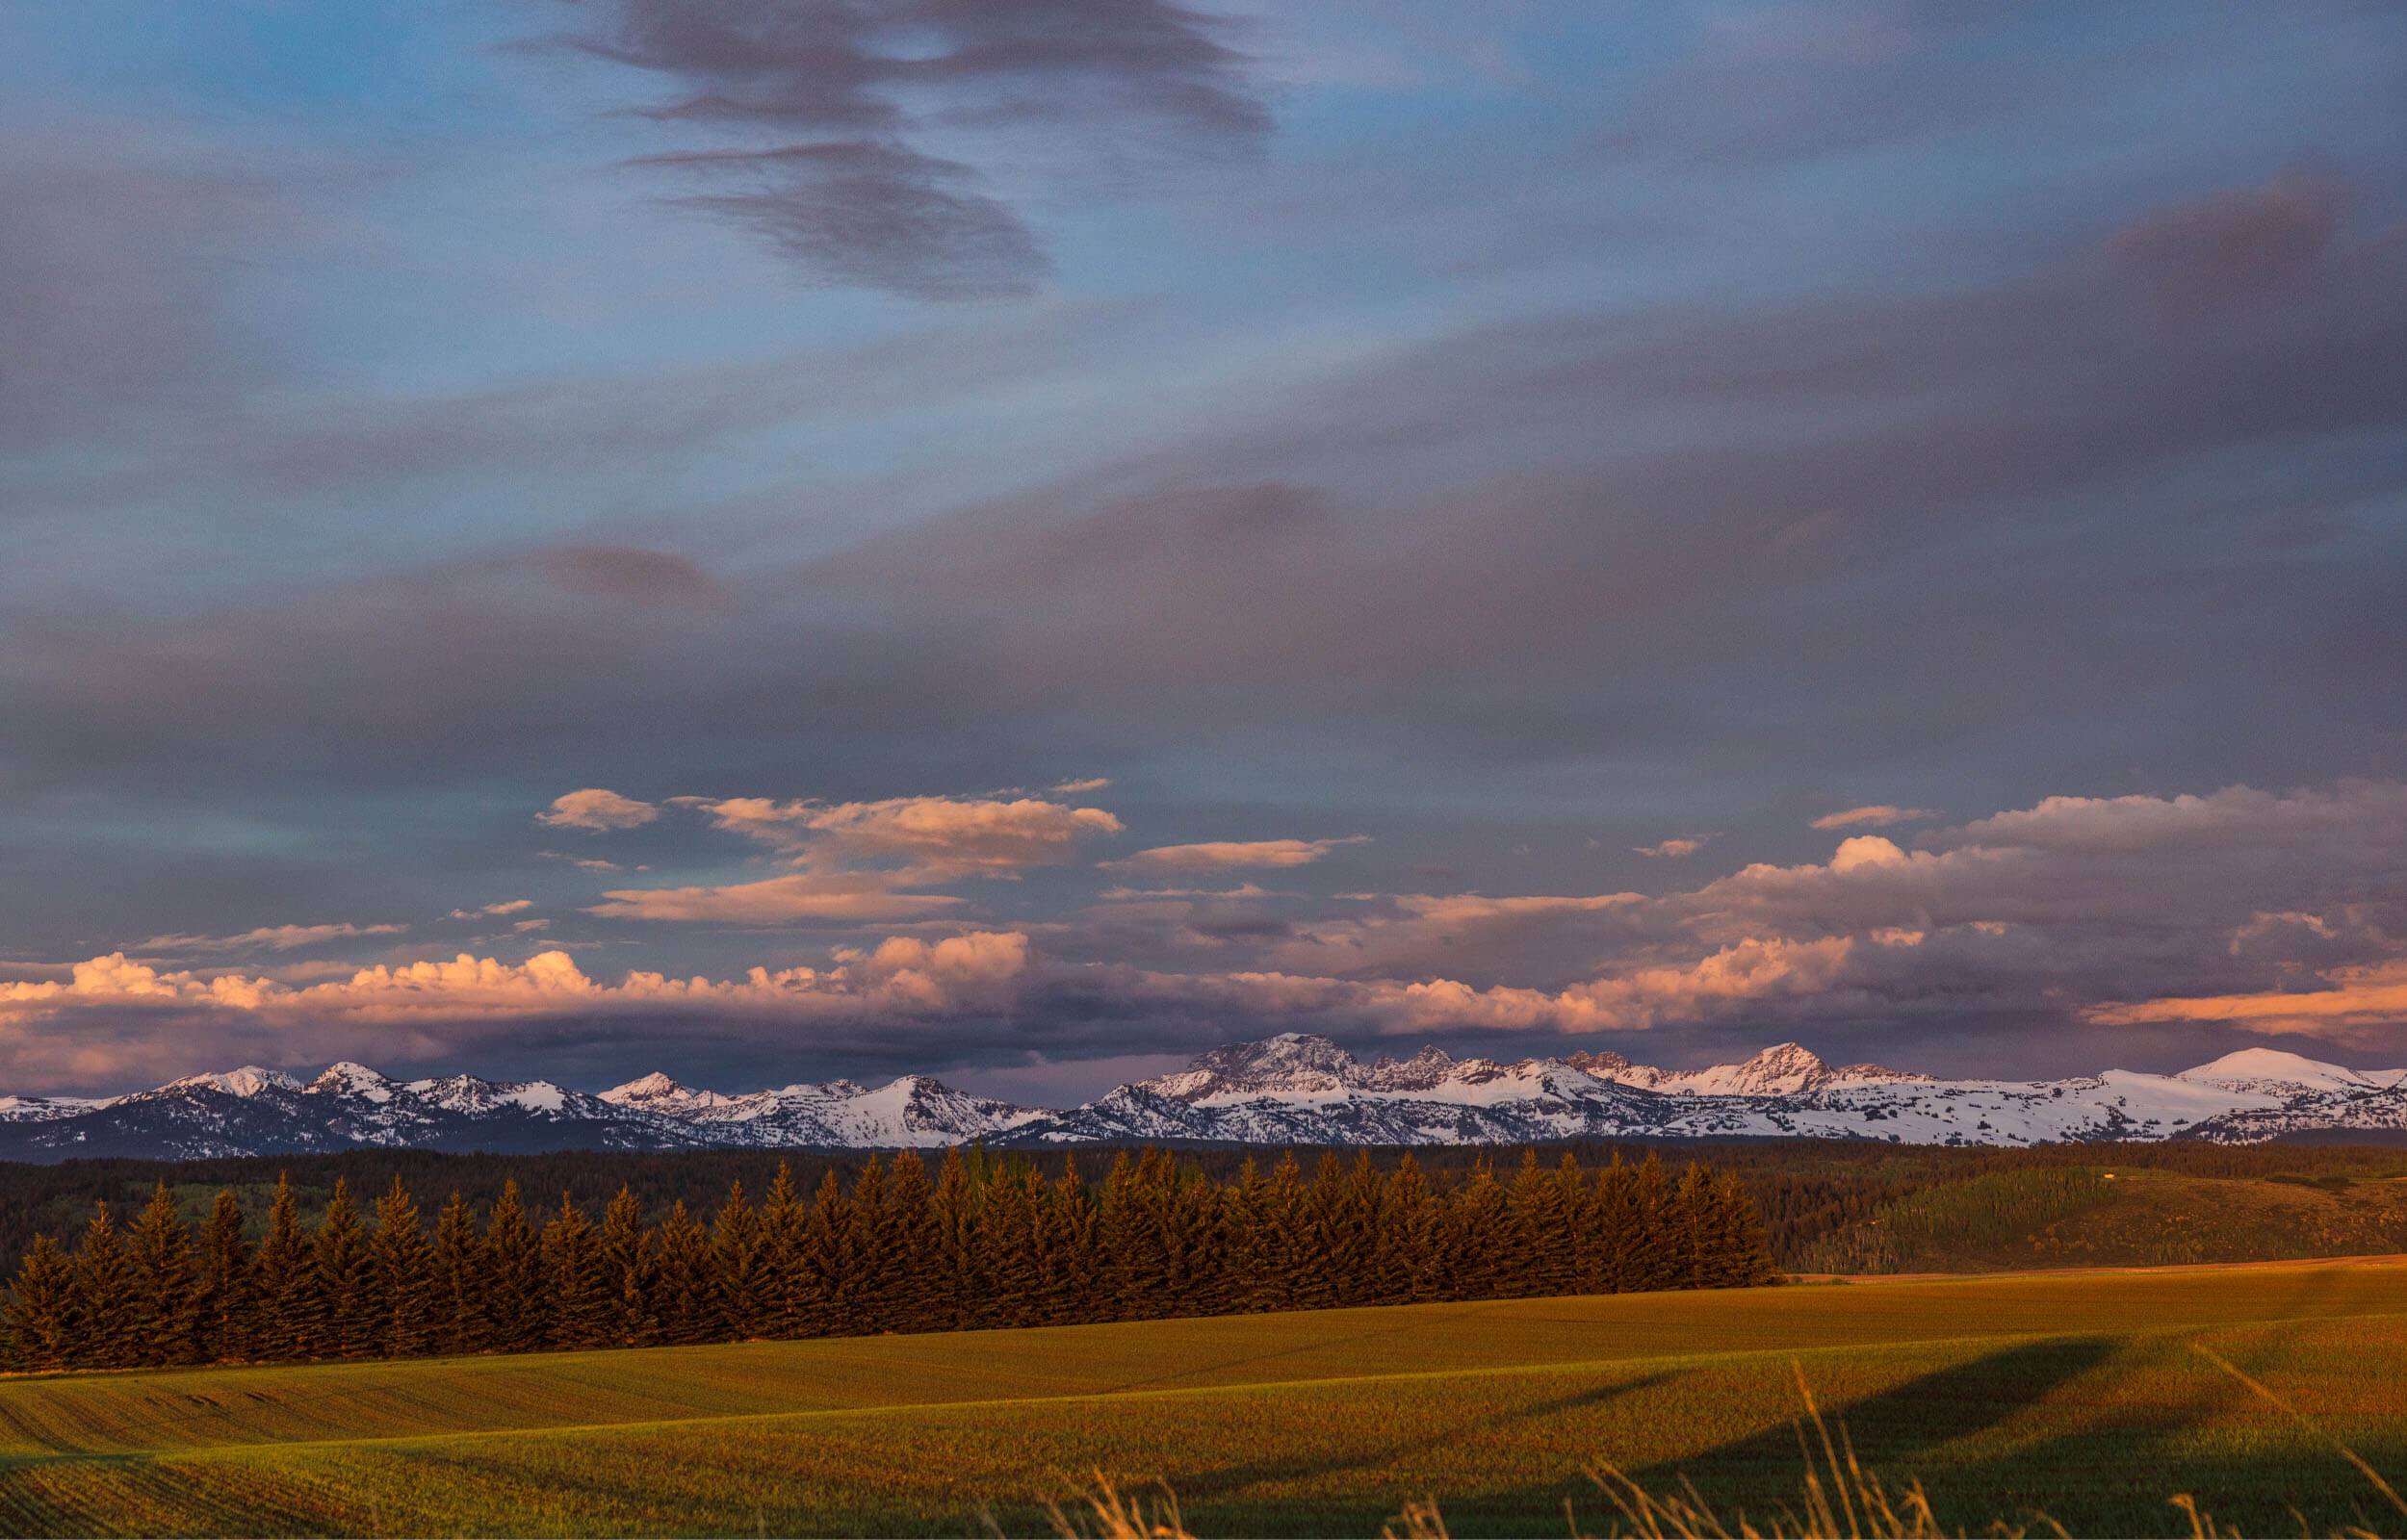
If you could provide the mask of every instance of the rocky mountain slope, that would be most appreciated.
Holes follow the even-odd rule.
[[[335,1064],[309,1082],[258,1066],[194,1076],[114,1098],[0,1096],[0,1158],[49,1162],[85,1156],[197,1157],[325,1151],[363,1146],[499,1150],[942,1146],[972,1141],[1046,1146],[1126,1141],[1335,1144],[1516,1143],[1577,1138],[1860,1138],[1902,1142],[1998,1145],[2184,1136],[2235,1142],[2407,1131],[2407,1070],[2360,1071],[2270,1049],[2248,1049],[2172,1076],[2117,1070],[2056,1081],[1942,1081],[1867,1064],[1833,1067],[1796,1043],[1781,1043],[1739,1064],[1671,1073],[1601,1052],[1507,1063],[1425,1050],[1365,1064],[1328,1040],[1292,1034],[1211,1050],[1183,1070],[1121,1087],[1074,1109],[1031,1109],[970,1095],[918,1074],[872,1088],[842,1080],[734,1094],[688,1088],[659,1072],[595,1094],[542,1081],[498,1082],[464,1074],[400,1082],[358,1064]]]

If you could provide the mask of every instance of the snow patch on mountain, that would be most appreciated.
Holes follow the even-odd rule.
[[[116,1098],[0,1096],[0,1157],[36,1160],[104,1154],[168,1158],[301,1152],[368,1146],[486,1149],[866,1148],[938,1147],[978,1141],[1051,1145],[1131,1141],[1329,1144],[1515,1143],[1571,1139],[1798,1137],[2008,1146],[2065,1142],[2188,1137],[2240,1142],[2304,1134],[2407,1131],[2407,1073],[2356,1070],[2272,1049],[2246,1049],[2172,1076],[2119,1070],[2052,1081],[1939,1080],[1864,1064],[1834,1067],[1796,1043],[1777,1044],[1737,1064],[1668,1072],[1607,1051],[1512,1061],[1452,1057],[1436,1047],[1366,1064],[1324,1038],[1294,1034],[1212,1049],[1182,1070],[1126,1086],[1068,1110],[1030,1109],[965,1093],[920,1074],[871,1088],[843,1079],[740,1093],[695,1090],[659,1072],[591,1094],[546,1080],[490,1081],[466,1073],[400,1083],[365,1065],[341,1062],[306,1083],[260,1066],[189,1077]]]

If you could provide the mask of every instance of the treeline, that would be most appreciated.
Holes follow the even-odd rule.
[[[1050,1177],[1029,1162],[952,1149],[933,1175],[915,1152],[867,1162],[848,1185],[830,1168],[809,1201],[782,1167],[759,1203],[737,1182],[707,1224],[680,1200],[650,1225],[634,1194],[623,1188],[596,1220],[569,1196],[541,1216],[531,1214],[513,1181],[481,1217],[456,1191],[429,1222],[399,1177],[364,1215],[340,1179],[316,1224],[304,1227],[293,1186],[281,1181],[257,1238],[230,1190],[196,1229],[182,1219],[164,1181],[129,1227],[100,1204],[72,1252],[37,1236],[10,1290],[5,1332],[10,1362],[19,1369],[91,1368],[623,1347],[1028,1325],[1416,1301],[1749,1285],[1776,1279],[1754,1206],[1735,1182],[1694,1164],[1673,1178],[1658,1161],[1541,1167],[1533,1154],[1506,1180],[1483,1164],[1458,1183],[1436,1186],[1409,1155],[1388,1168],[1326,1154],[1308,1178],[1291,1153],[1267,1171],[1250,1159],[1223,1182],[1156,1149],[1118,1156],[1100,1184],[1089,1185],[1072,1158]]]

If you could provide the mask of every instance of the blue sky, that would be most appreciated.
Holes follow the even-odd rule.
[[[753,1081],[933,1066],[974,1086],[1057,1096],[1258,1030],[1510,1055],[1600,1045],[1687,1065],[1792,1036],[1832,1056],[2003,1074],[2183,1064],[2265,1038],[2353,1060],[2407,1059],[2401,453],[2407,373],[2407,25],[2384,6],[1174,6],[1151,0],[139,5],[86,1],[0,15],[0,319],[13,338],[0,398],[0,1080],[15,1091],[113,1087],[246,1059]],[[590,828],[555,799],[593,790],[645,809]]]

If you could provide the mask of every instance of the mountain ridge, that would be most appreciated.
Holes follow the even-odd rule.
[[[1212,1048],[1179,1070],[1126,1085],[1070,1109],[1030,1108],[971,1094],[917,1073],[870,1087],[843,1079],[734,1093],[692,1088],[659,1070],[595,1093],[542,1080],[494,1081],[464,1073],[401,1081],[349,1061],[333,1064],[310,1080],[258,1065],[196,1074],[115,1097],[0,1096],[0,1158],[43,1162],[102,1155],[164,1158],[289,1154],[375,1146],[490,1150],[936,1147],[973,1141],[1046,1146],[1129,1141],[1324,1144],[1521,1143],[1578,1138],[1842,1138],[1997,1146],[2177,1136],[2240,1142],[2326,1133],[2407,1131],[2407,1070],[2360,1071],[2270,1048],[2244,1049],[2170,1076],[2117,1069],[2050,1081],[1944,1080],[1867,1063],[1834,1066],[1796,1042],[1774,1044],[1740,1063],[1669,1072],[1605,1051],[1510,1061],[1452,1056],[1436,1047],[1365,1063],[1328,1039],[1292,1033]]]

